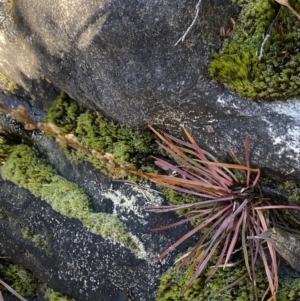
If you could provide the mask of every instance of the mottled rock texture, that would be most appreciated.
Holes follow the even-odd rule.
[[[107,301],[143,300],[147,301],[155,300],[155,294],[161,274],[174,263],[175,255],[187,248],[188,244],[183,245],[161,263],[157,261],[158,255],[171,244],[181,237],[191,226],[185,226],[162,232],[150,231],[154,228],[177,221],[178,217],[174,214],[165,214],[161,215],[144,211],[146,207],[164,203],[163,196],[148,186],[143,188],[138,185],[114,181],[102,174],[89,163],[73,164],[67,159],[62,148],[54,142],[38,134],[28,135],[19,131],[15,124],[8,121],[5,128],[0,126],[1,130],[7,133],[9,128],[16,137],[21,134],[28,144],[39,150],[44,162],[56,170],[58,174],[68,181],[77,184],[83,193],[87,194],[93,212],[111,215],[111,220],[117,218],[126,230],[134,240],[136,247],[127,246],[100,233],[94,233],[76,217],[70,218],[48,202],[51,196],[35,197],[29,189],[21,188],[9,181],[4,181],[0,176],[0,206],[1,210],[0,225],[0,254],[11,261],[24,267],[32,272],[35,277],[52,288],[76,300],[88,301],[92,300]],[[40,163],[34,162],[33,166],[36,171],[36,185],[42,173],[38,166]],[[48,182],[42,185],[51,188],[53,175]],[[113,233],[121,230],[117,227],[112,229],[104,229]],[[66,210],[74,207],[71,200]],[[84,208],[77,208],[79,216]],[[38,110],[35,110],[35,117],[39,118]],[[100,222],[96,216],[93,224]],[[64,193],[72,197],[72,191]],[[61,195],[61,207],[65,198]],[[4,173],[2,168],[0,174],[4,177]],[[106,225],[111,225],[109,218]],[[27,170],[32,163],[28,162]],[[189,243],[195,240],[191,239]]]
[[[113,0],[109,1],[57,0],[50,1],[30,0],[9,0],[0,2],[0,70],[29,93],[32,106],[44,109],[49,106],[56,89],[65,91],[76,100],[90,108],[98,110],[115,121],[134,127],[144,127],[148,124],[160,126],[177,136],[181,132],[180,125],[185,124],[202,147],[224,160],[231,146],[241,159],[244,154],[243,144],[246,134],[252,134],[252,163],[270,174],[288,175],[297,180],[300,174],[300,107],[297,100],[281,101],[270,103],[254,102],[227,91],[223,91],[209,77],[208,66],[214,52],[221,48],[220,27],[230,25],[230,17],[237,18],[239,9],[229,0],[203,0],[200,5],[199,16],[184,42],[174,46],[190,25],[195,15],[197,0],[163,0],[145,1]],[[164,268],[174,261],[174,256],[163,268],[154,261],[154,257],[181,234],[176,231],[169,232],[165,241],[160,235],[150,233],[150,229],[167,221],[165,217],[151,217],[145,222],[132,212],[123,212],[120,217],[129,229],[145,243],[146,252],[151,260],[139,259],[124,248],[105,242],[103,238],[87,232],[79,222],[67,220],[24,190],[8,182],[1,181],[0,205],[17,223],[9,223],[7,219],[0,219],[1,247],[14,261],[31,269],[34,274],[54,288],[83,301],[97,300],[114,301],[128,300],[131,294],[137,300],[153,301],[158,278]],[[81,186],[90,197],[96,210],[109,211],[113,202],[111,198],[105,199],[103,195],[124,194],[128,197],[132,192],[126,185],[114,183],[108,194],[107,188],[112,184],[89,165],[74,167],[48,142],[38,139],[34,132],[33,137],[22,138],[44,152],[45,159],[65,177]],[[35,250],[32,242],[25,241],[18,226],[29,223],[45,230],[50,240],[50,247],[54,257],[48,256],[45,251]],[[15,134],[19,124],[13,129],[1,114],[0,131]],[[141,192],[137,198],[139,206],[145,206],[145,199]],[[75,242],[76,232],[80,237],[79,243]],[[85,286],[85,280],[89,282],[89,291]],[[41,256],[30,256],[38,251]],[[72,260],[77,255],[76,267]],[[168,220],[175,220],[175,215]],[[52,242],[53,237],[58,239]]]
[[[2,26],[0,45],[0,69],[14,81],[26,88],[35,98],[35,104],[39,106],[48,106],[50,97],[49,81],[85,105],[99,110],[116,121],[137,127],[152,124],[160,125],[172,131],[179,131],[179,124],[187,124],[202,146],[221,157],[225,157],[230,146],[242,157],[242,144],[246,134],[253,134],[253,163],[261,167],[284,174],[299,175],[299,106],[296,101],[280,102],[269,104],[249,101],[219,89],[208,76],[208,65],[214,52],[218,50],[222,43],[219,34],[221,26],[228,26],[231,17],[238,17],[238,8],[228,0],[201,1],[199,16],[184,42],[174,45],[191,23],[195,15],[197,1],[188,0],[184,1],[94,1],[90,2],[77,0],[44,2],[36,0],[18,1],[1,2]]]

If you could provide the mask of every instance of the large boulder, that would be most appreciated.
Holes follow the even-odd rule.
[[[297,101],[279,102],[271,104],[251,101],[221,90],[216,84],[212,84],[208,74],[208,65],[214,52],[220,48],[222,41],[219,36],[220,28],[230,23],[230,17],[237,18],[238,8],[229,1],[200,1],[199,14],[194,25],[183,42],[174,45],[192,23],[197,11],[196,7],[197,1],[153,1],[149,4],[142,1],[59,1],[44,2],[36,0],[26,1],[5,1],[1,3],[2,22],[0,58],[2,72],[29,91],[36,99],[34,104],[47,106],[49,102],[49,81],[85,105],[99,110],[116,121],[132,126],[144,126],[148,124],[160,125],[174,132],[178,130],[180,124],[187,124],[202,146],[221,157],[225,157],[230,146],[242,157],[242,144],[246,134],[254,135],[253,143],[255,147],[252,156],[253,163],[269,170],[298,176],[299,162],[299,124],[298,120],[299,108]]]

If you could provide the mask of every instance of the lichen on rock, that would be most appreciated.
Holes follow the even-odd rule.
[[[210,72],[213,78],[239,94],[254,99],[262,99],[267,100],[282,99],[298,95],[300,94],[300,85],[299,78],[300,68],[299,35],[300,21],[285,7],[280,5],[273,0],[257,0],[247,1],[239,0],[236,2],[242,6],[242,10],[238,19],[231,37],[225,41],[220,53],[214,55],[214,58],[210,66]],[[300,5],[299,1],[291,0],[290,4],[294,7],[296,11],[300,11]]]

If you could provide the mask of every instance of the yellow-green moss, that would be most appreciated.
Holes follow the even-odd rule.
[[[248,277],[243,280],[237,285],[232,288],[219,293],[220,290],[228,286],[247,272],[246,268],[243,262],[238,265],[233,267],[229,267],[224,270],[220,268],[209,282],[205,284],[205,279],[209,274],[210,268],[207,268],[203,274],[198,278],[193,286],[184,295],[183,293],[190,280],[191,275],[187,277],[187,269],[178,270],[178,268],[174,267],[170,269],[161,277],[159,289],[157,293],[157,301],[250,301],[255,300],[255,297],[253,283]],[[284,279],[279,279],[279,289],[277,297],[277,301],[297,301],[300,295],[300,279],[295,280],[295,279],[286,278]],[[257,266],[256,273],[256,283],[259,301],[261,299],[268,286],[267,278],[263,269]]]
[[[43,162],[29,146],[25,145],[19,145],[14,147],[13,151],[7,159],[1,170],[1,174],[3,179],[12,181],[19,186],[28,189],[36,196],[46,201],[51,205],[54,210],[70,218],[74,218],[79,220],[92,232],[120,243],[134,251],[139,251],[138,247],[119,219],[114,215],[103,213],[94,213],[91,208],[88,196],[76,185],[68,181],[57,174],[53,168]]]
[[[4,281],[8,284],[18,293],[22,296],[25,297],[29,297],[36,296],[37,283],[37,279],[32,275],[33,274],[20,266],[11,264],[7,265],[1,264],[0,267],[0,273],[1,277],[0,278],[5,280]]]
[[[207,268],[203,274],[198,278],[193,286],[184,294],[183,293],[190,280],[193,273],[187,276],[187,269],[180,270],[175,267],[171,268],[168,272],[164,274],[161,278],[159,289],[157,295],[157,301],[236,301],[254,301],[255,297],[253,283],[247,278],[243,280],[236,286],[230,289],[227,289],[221,293],[218,292],[232,283],[242,276],[247,272],[246,268],[244,264],[240,264],[237,266],[229,267],[224,270],[220,268],[212,279],[207,283],[204,282],[209,273],[211,268]],[[258,269],[256,274],[258,295],[262,297],[268,286],[266,277],[262,270]]]
[[[12,92],[13,92],[18,89],[18,85],[10,80],[6,75],[0,72],[0,84],[4,86],[7,91]]]
[[[199,202],[204,199],[190,194],[179,192],[173,189],[162,186],[159,186],[160,189],[164,195],[172,204],[176,205],[189,204]],[[176,211],[179,215],[184,215],[188,214],[188,210],[181,209]],[[199,222],[199,220],[196,221]]]
[[[53,101],[52,105],[48,110],[47,115],[45,119],[46,122],[50,122],[56,124],[60,129],[62,134],[67,134],[72,132],[76,129],[77,119],[79,115],[85,111],[83,107],[76,102],[71,100],[64,92],[60,92],[62,93]]]
[[[4,210],[0,208],[0,218],[8,218],[10,224],[17,228],[21,230],[22,234],[25,239],[28,239],[33,242],[36,247],[42,249],[47,249],[47,248],[49,244],[50,243],[48,238],[44,235],[40,234],[36,234],[32,228],[30,226],[26,225],[27,226],[22,225],[19,221],[11,216],[8,216]]]
[[[23,297],[36,297],[37,295],[38,283],[38,279],[35,278],[31,272],[18,265],[12,264],[0,264],[0,279],[2,279],[18,293]],[[39,288],[43,294],[43,297],[48,301],[75,301],[75,299],[66,296],[60,293],[55,291],[49,287],[45,283],[39,287]],[[0,285],[1,290],[6,290],[5,288]]]
[[[217,81],[224,84],[229,88],[244,96],[254,99],[264,99],[269,100],[286,98],[300,94],[300,83],[299,79],[300,65],[300,54],[299,50],[300,44],[299,36],[300,32],[300,21],[285,7],[278,4],[273,0],[253,0],[249,1],[239,0],[236,2],[243,6],[231,38],[225,41],[224,45],[220,53],[214,55],[214,58],[210,66],[210,73]],[[300,2],[295,0],[289,0],[290,3],[299,13],[300,9]],[[266,41],[263,47],[263,53],[260,58],[263,41],[269,32],[270,36]],[[275,22],[270,26],[278,13],[278,16]],[[285,57],[286,50],[290,55]]]
[[[158,148],[155,142],[155,135],[147,130],[143,131],[133,130],[107,120],[100,114],[86,109],[81,106],[71,99],[63,92],[53,103],[51,107],[47,112],[46,121],[56,124],[60,129],[63,134],[72,133],[78,138],[79,142],[90,149],[94,149],[101,153],[112,153],[118,163],[128,162],[135,168],[144,171],[154,171],[156,169],[150,156],[158,153]],[[85,160],[89,160],[104,173],[114,177],[122,177],[127,175],[125,171],[117,170],[119,171],[108,170],[104,163],[96,159],[76,150],[68,150],[67,155],[73,162],[77,162]]]
[[[35,234],[32,228],[28,226],[26,226],[21,229],[24,238],[31,240],[35,245],[38,248],[43,249],[47,249],[47,248],[49,245],[49,239],[44,235],[39,234]]]
[[[286,196],[289,200],[290,205],[294,205],[299,206],[300,198],[300,189],[294,181],[291,180],[283,182],[281,185],[278,186],[278,190],[285,194]],[[283,212],[283,216],[286,222],[292,226],[292,227],[299,228],[300,225],[300,221],[299,217],[300,217],[298,210],[295,211],[291,210],[284,210]]]
[[[287,197],[291,200],[296,201],[300,201],[300,189],[296,184],[295,182],[290,180],[291,181],[286,181],[282,184],[278,186],[278,190],[279,190],[287,194]]]
[[[280,286],[277,298],[278,301],[295,301],[299,300],[300,294],[300,279],[293,279],[287,278],[283,280],[278,281]]]
[[[7,218],[7,215],[3,208],[0,208],[0,218],[2,219]]]
[[[75,301],[75,299],[68,297],[58,292],[57,292],[45,285],[44,286],[43,284],[42,289],[44,296],[44,298],[48,301]]]
[[[9,143],[9,142],[5,136],[0,135],[0,164],[4,163],[5,162],[7,158],[13,150],[13,145]]]

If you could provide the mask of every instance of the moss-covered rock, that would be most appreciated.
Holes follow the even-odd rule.
[[[0,271],[1,279],[3,279],[9,285],[18,293],[22,296],[25,297],[31,297],[36,296],[37,284],[37,279],[27,270],[20,266],[12,264],[1,264],[0,267]]]
[[[48,238],[47,237],[47,236],[40,234],[36,234],[32,228],[28,226],[26,226],[21,229],[24,237],[30,240],[34,243],[37,248],[43,249],[47,249],[50,243]]]
[[[4,136],[0,135],[0,164],[3,164],[6,160],[10,154],[13,150],[13,145],[9,143],[8,139]]]
[[[242,10],[238,19],[231,38],[225,41],[224,45],[220,53],[214,55],[214,58],[210,66],[210,73],[217,81],[224,84],[229,88],[244,96],[254,99],[264,99],[269,100],[286,98],[300,94],[300,87],[299,76],[300,68],[299,35],[300,21],[285,7],[278,4],[273,0],[256,0],[248,1],[238,0],[237,2],[242,6]],[[300,10],[300,2],[295,0],[291,0],[290,3],[299,13]]]
[[[42,286],[42,291],[44,295],[44,298],[48,301],[75,301],[75,299],[68,297],[58,292],[57,292],[45,285]]]
[[[117,163],[121,164],[125,162],[129,163],[135,168],[144,171],[155,171],[156,169],[150,156],[158,153],[158,148],[155,142],[155,135],[148,130],[142,131],[130,129],[120,125],[115,124],[105,118],[101,114],[86,109],[78,104],[63,92],[53,103],[46,116],[46,121],[56,124],[60,129],[63,134],[71,133],[75,135],[80,143],[89,149],[93,149],[101,153],[109,153],[113,155]],[[127,176],[127,173],[123,170],[118,169],[114,170],[108,168],[103,162],[76,150],[66,150],[69,158],[74,162],[79,162],[85,160],[90,161],[103,172],[115,178]]]
[[[51,205],[54,210],[70,218],[74,218],[79,220],[92,232],[120,243],[134,251],[140,250],[131,236],[126,230],[122,223],[115,215],[103,213],[94,213],[91,208],[88,196],[75,184],[68,181],[57,174],[55,170],[40,159],[35,152],[28,145],[19,145],[14,147],[13,151],[7,159],[5,164],[1,169],[1,175],[3,179],[12,181],[19,186],[28,189],[36,196],[46,201]]]
[[[255,300],[255,296],[253,284],[248,278],[244,279],[236,286],[230,289],[226,289],[220,293],[219,291],[225,288],[241,277],[247,272],[246,267],[242,264],[237,265],[239,266],[229,267],[224,270],[220,268],[212,279],[207,283],[204,282],[209,273],[210,269],[208,267],[205,271],[196,281],[194,285],[188,290],[184,292],[191,278],[192,274],[187,274],[187,269],[179,270],[175,267],[170,269],[167,273],[162,276],[160,286],[158,292],[158,296],[157,301],[220,301],[248,301]],[[257,279],[257,289],[259,297],[263,295],[268,286],[266,277],[262,270],[258,270],[256,275]]]
[[[49,287],[45,284],[41,285],[38,279],[34,277],[34,275],[29,271],[20,266],[15,264],[7,263],[3,262],[0,266],[0,278],[3,280],[12,288],[19,294],[23,297],[30,297],[30,298],[38,296],[38,290],[42,292],[44,298],[48,301],[75,301],[75,299],[66,296],[60,293],[55,291]],[[6,289],[1,286],[1,290],[5,291]]]
[[[191,275],[187,274],[187,269],[180,270],[176,267],[172,268],[166,273],[161,278],[160,286],[158,292],[157,301],[246,301],[256,300],[254,290],[253,282],[247,277],[231,288],[225,289],[228,286],[248,272],[243,261],[237,265],[224,269],[220,268],[209,282],[205,284],[205,279],[209,274],[210,268],[207,268],[203,274],[199,277],[191,288],[184,293],[185,289],[189,282]],[[300,295],[300,279],[284,278],[286,279],[279,279],[279,289],[277,297],[277,301],[297,301]],[[268,287],[267,279],[262,268],[257,267],[256,274],[256,287],[259,301],[261,299]]]
[[[299,202],[300,200],[300,189],[296,184],[294,181],[288,180],[290,181],[285,181],[285,182],[278,186],[278,189],[287,195],[289,199],[295,201]]]
[[[4,87],[3,88],[9,92],[14,92],[19,88],[17,84],[13,82],[4,74],[0,72],[0,85]]]

